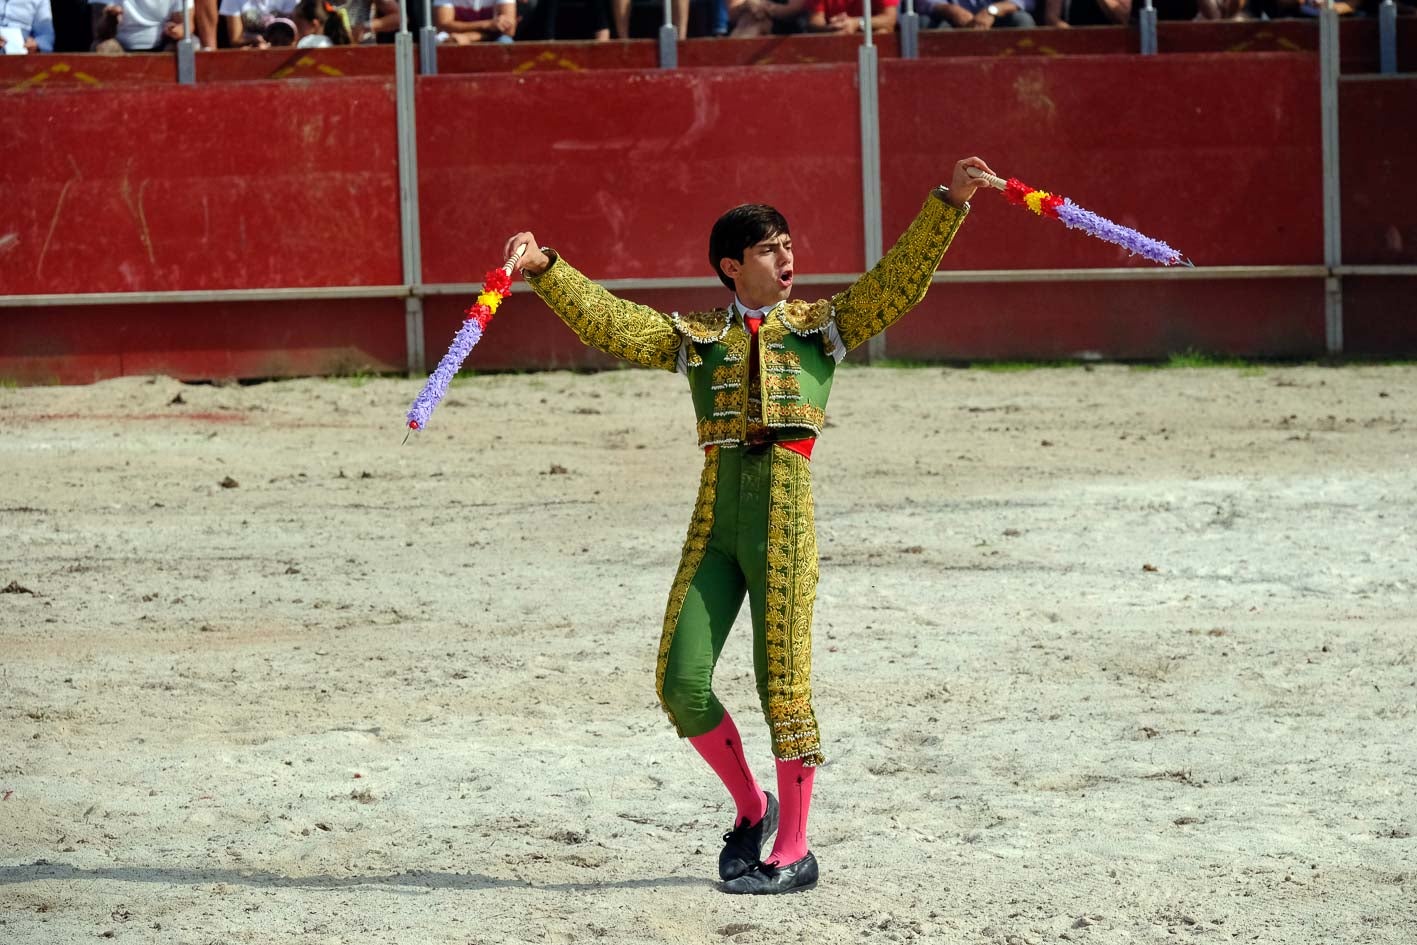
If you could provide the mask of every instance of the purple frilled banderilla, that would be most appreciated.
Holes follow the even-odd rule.
[[[1131,254],[1138,255],[1163,265],[1194,265],[1188,260],[1167,244],[1080,207],[1067,198],[1034,188],[1014,178],[1008,180],[971,168],[970,173],[1001,191],[1009,203],[1025,207],[1040,215],[1056,219],[1068,226],[1125,249]]]
[[[474,304],[466,310],[466,319],[456,334],[449,348],[406,413],[409,431],[424,429],[433,411],[445,395],[452,380],[471,351],[481,339],[487,326],[503,299],[511,295],[511,272],[527,248],[523,245],[497,269],[489,271],[485,276],[481,293]]]

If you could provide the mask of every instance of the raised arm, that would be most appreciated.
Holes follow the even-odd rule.
[[[509,258],[523,243],[528,249],[518,263],[528,283],[557,316],[571,328],[584,343],[603,352],[644,366],[675,371],[682,338],[667,316],[651,308],[619,298],[586,277],[552,251],[548,253],[539,248],[532,233],[522,232],[508,240],[506,251]]]
[[[924,297],[939,262],[968,211],[967,202],[979,185],[965,170],[972,166],[988,171],[987,164],[975,156],[956,162],[950,188],[936,188],[929,196],[917,217],[875,267],[850,287],[832,298],[835,319],[841,338],[847,349],[853,349],[883,331],[898,320]]]

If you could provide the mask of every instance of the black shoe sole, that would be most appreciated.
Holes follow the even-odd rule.
[[[778,895],[789,895],[809,891],[817,887],[819,881],[815,880],[810,883],[780,892],[766,892],[746,893],[745,895],[763,896]]]

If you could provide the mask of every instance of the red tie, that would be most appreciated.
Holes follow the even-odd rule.
[[[763,315],[755,315],[745,314],[744,319],[745,325],[750,333],[751,340],[750,351],[749,383],[756,386],[758,371],[758,339],[759,329],[763,320]]]

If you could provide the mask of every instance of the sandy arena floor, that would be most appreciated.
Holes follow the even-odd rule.
[[[328,943],[1135,943],[1240,941],[1299,945],[1417,942],[1417,367],[1132,370],[1112,366],[1024,371],[846,368],[838,375],[831,425],[814,458],[823,560],[815,637],[817,708],[828,750],[811,819],[823,885],[804,896],[744,901],[713,888],[718,838],[731,817],[726,795],[661,717],[652,688],[655,645],[700,466],[682,379],[643,371],[474,377],[459,382],[427,431],[401,447],[401,419],[419,380],[332,380],[215,387],[139,378],[82,387],[0,391],[0,943]],[[745,617],[720,665],[719,690],[739,721],[765,784],[773,769],[754,700]]]

